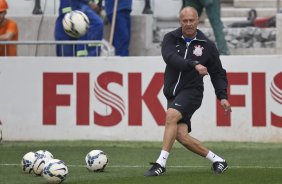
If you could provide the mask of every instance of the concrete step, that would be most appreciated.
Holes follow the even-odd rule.
[[[243,22],[247,23],[248,19],[247,21],[247,17],[222,17],[221,20],[222,21],[224,26],[227,27],[233,23]],[[208,18],[205,18],[201,25],[203,25],[205,27],[211,27],[211,25]],[[261,18],[263,17],[259,17],[257,18]]]
[[[180,26],[180,25],[177,19],[173,20],[167,21],[163,21],[157,20],[155,25],[153,26],[160,28],[160,29],[167,28],[175,28]],[[227,27],[233,23],[238,22],[247,22],[247,16],[244,16],[240,17],[222,17],[221,20],[223,23],[224,27]],[[211,25],[208,18],[205,16],[202,21],[201,20],[198,27],[201,28],[211,28]],[[266,17],[268,17],[267,15]]]
[[[245,17],[245,19],[248,15],[249,10],[253,8],[240,8],[228,7],[224,7],[222,8],[221,9],[221,17]],[[255,9],[257,12],[257,16],[260,17],[269,17],[275,15],[277,10],[275,9],[277,8],[255,8]]]
[[[224,26],[227,27],[233,23],[236,22],[242,22],[247,21],[247,18],[245,17],[222,17],[221,20],[222,21]],[[204,22],[203,26],[206,27],[211,27],[211,25],[208,18],[207,17],[204,21]]]
[[[235,6],[233,7],[240,8],[277,8],[277,0],[234,0],[233,5]]]
[[[233,0],[220,0],[221,4],[233,4]]]
[[[241,49],[237,48],[235,49],[230,49],[231,55],[273,55],[277,54],[277,50],[274,48],[247,48]],[[147,48],[138,50],[138,52],[134,51],[134,50],[130,52],[132,55],[133,56],[160,56],[161,54],[161,47],[160,43],[153,43]]]
[[[234,22],[242,21],[246,21],[248,16],[248,11],[249,13],[250,8],[222,8],[221,13],[221,19],[224,24],[225,25],[229,25]],[[157,26],[162,28],[169,27],[177,27],[179,26],[178,17],[176,16],[173,17],[160,19],[161,18],[156,18]],[[256,9],[257,13],[257,16],[260,17],[270,17],[275,15],[276,13],[276,9],[274,8],[258,8]],[[202,23],[205,27],[209,27],[210,26],[209,21],[205,13],[205,11],[201,17],[201,19],[200,23]]]
[[[230,49],[231,55],[273,55],[277,54],[277,52],[275,48],[253,48],[241,49],[237,48],[235,49]]]
[[[252,48],[240,49],[236,48],[238,49],[230,49],[231,55],[273,55],[277,54],[277,52],[275,48]],[[149,48],[148,48],[141,50],[137,51],[139,52],[133,53],[136,51],[131,51],[131,54],[134,56],[160,56],[161,54],[161,47],[160,43],[154,43],[150,45]]]

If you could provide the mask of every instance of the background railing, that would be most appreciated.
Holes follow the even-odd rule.
[[[73,45],[73,49],[75,49],[75,45],[85,45],[85,46],[89,44],[93,45],[97,45],[97,50],[99,46],[100,49],[101,47],[101,51],[100,56],[114,56],[115,54],[115,49],[105,40],[99,41],[95,40],[89,41],[80,41],[74,40],[76,41],[0,41],[0,45],[5,45],[5,54],[6,52],[6,46],[12,44],[16,44],[18,49],[18,56],[56,56],[56,46],[57,44],[66,45]]]

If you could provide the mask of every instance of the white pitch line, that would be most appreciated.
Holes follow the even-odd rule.
[[[282,166],[272,167],[274,166],[228,166],[229,168],[238,169],[282,169]],[[117,168],[144,168],[148,166],[146,165],[109,165],[106,167]],[[181,165],[183,166],[178,165],[180,166],[166,166],[169,168],[205,168],[208,166],[195,165],[197,166],[189,166]],[[0,164],[0,166],[21,166],[21,164]],[[85,167],[85,165],[66,165],[69,167]]]

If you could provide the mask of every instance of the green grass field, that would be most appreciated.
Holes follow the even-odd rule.
[[[211,184],[282,184],[282,144],[274,143],[245,143],[223,142],[218,143],[206,142],[205,145],[228,161],[229,165],[229,169],[222,175],[216,175],[212,174],[210,169],[211,163],[207,160],[187,151],[177,143],[170,155],[167,165],[167,171],[164,176],[156,177],[144,177],[143,174],[149,167],[148,163],[156,160],[160,151],[161,143],[157,142],[128,142],[86,141],[49,141],[47,142],[4,142],[0,144],[0,184],[19,184],[46,183],[45,179],[41,177],[28,174],[22,172],[20,163],[24,154],[30,151],[36,151],[41,149],[45,149],[51,152],[55,157],[64,161],[68,167],[69,171],[67,178],[63,183],[70,184],[165,184],[169,184],[173,183],[178,184],[200,184],[204,183]],[[87,153],[94,149],[102,149],[107,155],[110,162],[103,173],[92,173],[87,171],[84,160]]]

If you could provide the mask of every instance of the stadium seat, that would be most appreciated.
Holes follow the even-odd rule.
[[[132,5],[132,15],[138,15],[142,14],[142,12],[144,8],[145,4],[145,0],[133,0]]]
[[[182,0],[151,0],[152,2],[152,8],[154,17],[158,20],[165,21],[177,21],[179,12],[181,10],[182,4]]]
[[[154,18],[161,21],[176,21],[178,17],[178,14],[182,6],[182,0],[150,0],[151,10],[152,8]],[[133,0],[132,9],[132,14],[134,15],[138,15],[142,14],[145,4],[145,0]]]

